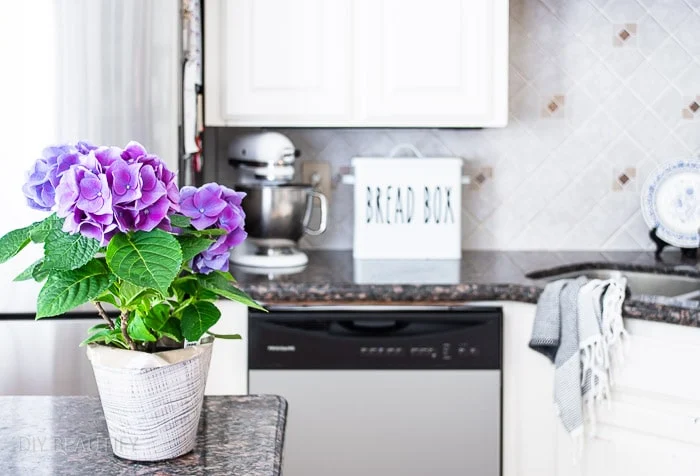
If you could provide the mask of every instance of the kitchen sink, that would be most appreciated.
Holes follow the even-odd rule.
[[[632,296],[657,296],[670,297],[681,300],[700,300],[700,277],[696,277],[633,271],[625,271],[606,269],[597,269],[557,274],[541,278],[546,282],[552,281],[564,278],[575,278],[581,276],[585,276],[591,279],[609,279],[614,277],[625,276],[627,280],[627,285]]]

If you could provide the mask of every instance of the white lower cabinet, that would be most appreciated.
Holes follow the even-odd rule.
[[[216,339],[214,343],[209,373],[205,390],[205,395],[247,395],[247,380],[248,366],[247,361],[248,323],[247,319],[248,315],[247,307],[236,302],[220,300],[216,304],[221,311],[221,316],[218,322],[211,328],[211,332],[218,334],[241,334],[242,340]]]
[[[528,344],[535,313],[535,305],[508,302],[498,304],[503,306],[505,315],[504,342],[504,476],[655,476],[660,475],[687,476],[700,474],[700,381],[698,367],[700,360],[700,329],[661,323],[628,319],[625,323],[631,337],[626,359],[615,386],[609,408],[604,404],[599,407],[595,436],[585,439],[583,453],[577,457],[573,443],[560,424],[553,407],[553,365],[543,356],[529,349]]]

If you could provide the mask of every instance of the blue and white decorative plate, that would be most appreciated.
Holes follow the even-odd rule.
[[[657,170],[648,177],[642,189],[641,202],[642,213],[648,227],[657,229],[657,236],[671,245],[686,248],[700,247],[700,159],[680,159],[665,163],[659,166]]]

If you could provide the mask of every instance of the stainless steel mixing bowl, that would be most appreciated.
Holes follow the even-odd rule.
[[[325,231],[327,219],[327,200],[323,194],[314,190],[312,186],[307,184],[239,184],[234,186],[235,190],[247,193],[242,203],[246,216],[245,228],[249,236],[256,239],[282,239],[296,242],[306,233],[312,235],[319,235]],[[318,199],[320,208],[320,222],[317,230],[309,227],[315,199]]]

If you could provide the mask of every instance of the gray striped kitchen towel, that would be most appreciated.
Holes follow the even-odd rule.
[[[555,365],[555,378],[554,401],[565,429],[573,436],[583,432],[583,416],[581,386],[581,366],[579,344],[577,301],[580,289],[588,281],[584,276],[576,279],[559,280],[548,284],[539,299],[529,347],[549,358]]]

